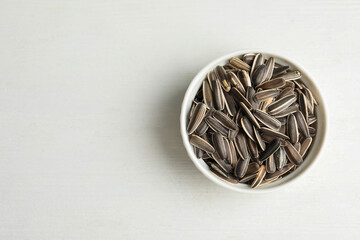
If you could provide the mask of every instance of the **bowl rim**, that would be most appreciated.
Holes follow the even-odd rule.
[[[322,156],[324,147],[326,143],[326,139],[328,125],[327,114],[327,107],[325,102],[323,99],[323,94],[314,80],[313,75],[294,59],[282,54],[277,54],[261,49],[245,49],[232,52],[215,59],[203,67],[191,81],[185,93],[181,107],[180,122],[180,130],[182,137],[183,143],[187,152],[187,154],[199,171],[203,173],[207,178],[218,185],[237,192],[248,193],[261,193],[270,192],[284,188],[286,186],[297,181],[306,175],[312,169]],[[316,155],[303,171],[297,174],[296,177],[289,179],[280,185],[265,189],[260,188],[252,189],[245,189],[237,188],[236,185],[232,185],[220,179],[206,169],[200,164],[199,159],[193,157],[190,153],[193,149],[189,142],[189,138],[186,131],[187,107],[192,90],[196,87],[198,81],[202,81],[201,77],[205,75],[209,70],[213,68],[219,63],[232,57],[238,56],[250,52],[260,52],[266,55],[270,55],[276,58],[284,59],[285,61],[294,66],[308,77],[308,81],[313,84],[318,93],[317,99],[320,99],[323,110],[323,120],[322,124],[324,129],[323,137],[319,144]]]

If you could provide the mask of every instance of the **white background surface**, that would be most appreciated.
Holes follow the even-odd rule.
[[[360,239],[359,126],[360,113],[358,107],[359,97],[360,1],[123,1],[47,1],[39,0],[25,1],[1,0],[0,6],[0,239],[261,239]],[[278,192],[256,195],[239,194],[219,187],[204,177],[186,155],[179,133],[179,115],[182,98],[191,78],[206,64],[221,55],[244,48],[262,48],[290,56],[301,63],[313,74],[328,104],[328,115],[330,122],[327,145],[321,160],[305,178]]]

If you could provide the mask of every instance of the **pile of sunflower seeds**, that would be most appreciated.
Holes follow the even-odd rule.
[[[301,73],[286,66],[276,63],[273,57],[266,59],[262,53],[249,53],[239,57],[233,57],[223,66],[218,66],[208,73],[194,100],[190,111],[187,132],[197,157],[202,158],[216,176],[229,183],[234,184],[245,183],[254,188],[276,181],[295,171],[298,166],[302,164],[316,134],[316,121],[315,108],[318,104],[311,92],[301,80]]]

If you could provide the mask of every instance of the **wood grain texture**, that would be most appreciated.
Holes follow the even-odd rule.
[[[266,239],[360,239],[360,178],[356,171],[360,166],[356,149],[360,127],[352,123],[360,118],[360,112],[357,106],[360,84],[358,78],[360,26],[360,1],[354,1],[171,1],[160,0],[146,1],[84,1],[5,0],[0,2],[0,74],[0,239]],[[306,177],[281,191],[259,195],[247,195],[230,192],[211,183],[193,166],[182,145],[179,130],[180,105],[187,86],[196,73],[206,64],[215,58],[227,53],[244,48],[261,48],[293,57],[313,74],[326,100],[330,123],[326,148],[318,164]]]

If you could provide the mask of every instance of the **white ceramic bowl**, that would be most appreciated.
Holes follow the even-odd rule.
[[[315,83],[314,79],[307,70],[293,60],[287,57],[280,56],[277,54],[256,50],[245,50],[231,53],[221,57],[211,62],[200,71],[194,78],[190,84],[185,94],[182,106],[180,118],[180,127],[184,145],[189,156],[199,170],[208,178],[212,181],[221,186],[238,192],[251,193],[256,193],[270,191],[286,186],[291,182],[298,179],[310,170],[310,169],[319,158],[323,146],[324,146],[327,124],[325,105],[319,90]],[[247,184],[239,184],[233,185],[223,181],[210,172],[209,168],[202,159],[198,159],[195,154],[192,147],[189,142],[189,138],[186,131],[188,116],[192,101],[201,85],[203,80],[208,72],[218,65],[224,65],[231,57],[238,56],[250,52],[262,52],[267,59],[270,56],[275,57],[276,62],[290,66],[290,69],[295,69],[301,71],[302,75],[302,80],[312,92],[319,104],[316,108],[315,113],[318,119],[317,123],[317,133],[313,140],[312,145],[308,152],[303,164],[294,172],[282,179],[255,189],[250,188]]]

